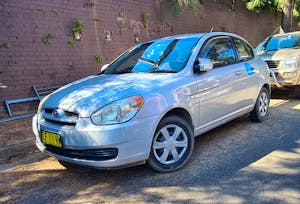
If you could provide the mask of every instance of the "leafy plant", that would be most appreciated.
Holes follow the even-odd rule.
[[[42,38],[42,42],[45,44],[49,44],[51,40],[56,38],[56,36],[51,34],[46,34],[48,35],[44,35]]]
[[[193,8],[197,8],[200,4],[201,2],[198,0],[173,0],[173,12],[175,16],[181,16],[182,14],[183,9],[188,7]]]
[[[10,44],[9,46],[7,43],[4,43],[0,44],[0,49],[4,49],[2,48],[6,49],[10,48]]]
[[[74,65],[73,64],[71,61],[69,61],[68,66],[71,70],[72,69]]]
[[[78,19],[75,20],[71,23],[73,23],[73,27],[72,30],[75,34],[76,33],[82,34],[82,30],[84,25],[82,21]]]
[[[288,27],[290,26],[285,24],[287,23],[285,22],[291,22],[292,15],[295,17],[298,22],[298,26],[300,27],[300,0],[253,0],[246,0],[246,1],[245,5],[248,10],[259,13],[264,9],[267,8],[269,8],[274,11],[279,11],[284,13],[284,15],[282,17],[281,25],[284,29],[287,25]],[[290,3],[294,6],[294,7],[290,16],[287,16],[287,13],[284,11],[289,2]]]
[[[298,23],[298,27],[300,28],[300,0],[297,0],[296,3],[294,10],[294,16],[295,16]]]
[[[231,7],[230,5],[229,11],[234,12],[235,12],[236,8],[236,0],[232,0],[231,3]]]
[[[76,45],[76,41],[75,41],[74,37],[70,37],[69,41],[68,42],[69,45],[73,47]]]
[[[227,30],[226,26],[221,26],[220,29],[222,32],[227,32]]]
[[[262,11],[264,8],[269,7],[274,10],[281,9],[279,8],[283,5],[278,4],[281,2],[278,0],[259,0],[261,1],[253,0],[248,0],[246,4],[246,8],[251,11],[254,11],[258,13]]]
[[[98,64],[101,65],[104,61],[104,56],[100,55],[98,55],[95,57]]]
[[[142,23],[143,23],[146,28],[150,23],[150,18],[151,14],[148,12],[144,12],[143,15]]]

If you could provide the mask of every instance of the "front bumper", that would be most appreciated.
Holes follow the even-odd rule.
[[[270,79],[272,85],[277,87],[290,86],[300,85],[300,68],[291,68],[289,69],[270,69],[271,71],[271,76],[270,74],[271,79],[271,81]]]
[[[57,158],[57,159],[76,164],[85,166],[89,166],[99,168],[116,168],[142,162],[148,159],[150,153],[150,149],[153,137],[159,118],[159,116],[152,116],[147,118],[139,119],[134,118],[126,123],[102,126],[94,125],[89,118],[79,118],[75,126],[54,124],[40,118],[37,114],[33,118],[32,128],[36,138],[36,145],[39,150]],[[63,148],[56,148],[48,145],[44,145],[41,141],[41,130],[55,133],[61,135],[63,146]]]

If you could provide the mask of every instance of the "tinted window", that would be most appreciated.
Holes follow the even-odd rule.
[[[220,39],[216,39],[209,41],[206,45],[202,54],[201,53],[201,58],[207,58],[211,60],[214,66],[214,67],[218,67],[227,65],[235,63],[236,61],[234,50],[231,42],[230,39],[226,38],[222,38]]]
[[[235,44],[237,48],[238,56],[238,60],[241,61],[246,61],[252,59],[254,56],[252,48],[245,42],[243,40],[239,39],[234,39]]]
[[[178,72],[183,69],[188,60],[192,50],[200,38],[183,38],[185,39],[159,40],[149,46],[145,51],[132,70],[134,72],[147,72],[157,70],[157,71],[161,70]]]
[[[156,41],[152,43],[148,43],[136,46],[131,49],[125,53],[116,60],[103,71],[104,74],[117,74],[135,72],[178,72],[182,70],[187,62],[191,54],[193,49],[199,40],[200,37],[190,37],[178,39],[171,38],[161,39]]]
[[[146,43],[148,44],[138,45],[126,52],[122,55],[115,61],[111,64],[109,65],[107,69],[105,69],[103,73],[108,74],[112,74],[125,73],[130,72],[146,49],[151,43]]]

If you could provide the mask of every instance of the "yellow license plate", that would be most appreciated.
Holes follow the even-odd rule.
[[[41,139],[42,143],[49,145],[51,145],[57,147],[62,148],[61,136],[58,134],[45,131],[42,131],[41,134]]]

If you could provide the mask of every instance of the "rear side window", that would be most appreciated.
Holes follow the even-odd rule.
[[[247,61],[254,58],[253,50],[252,49],[247,43],[240,39],[234,39],[235,44],[237,49],[238,59],[240,61]]]
[[[214,68],[232,64],[236,63],[236,59],[234,50],[230,39],[228,38],[216,38],[218,39],[213,39],[207,43],[201,55],[201,58],[206,58],[211,60],[214,66]]]

